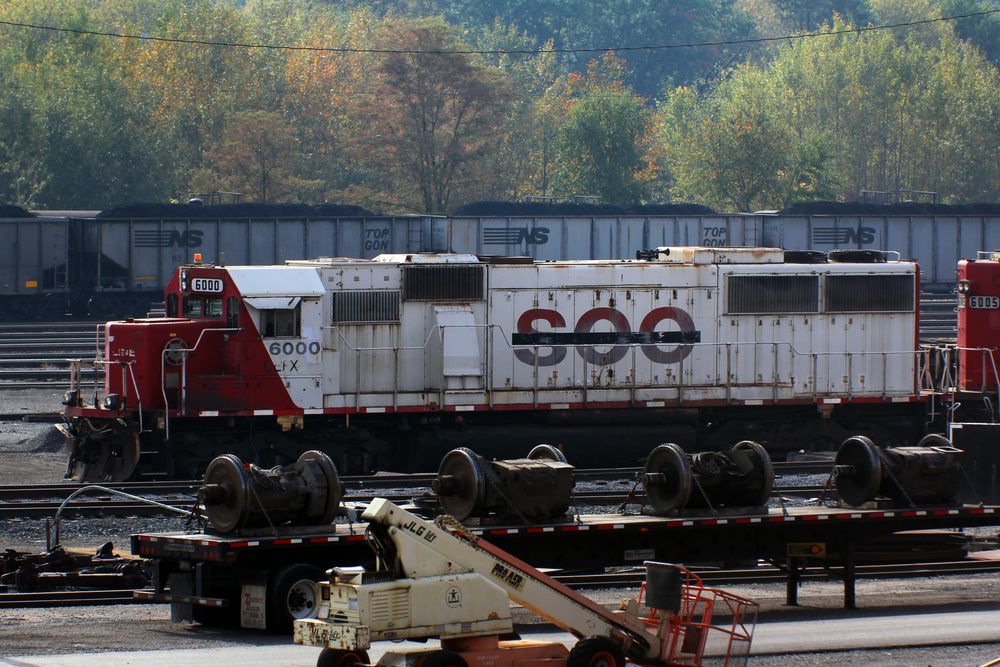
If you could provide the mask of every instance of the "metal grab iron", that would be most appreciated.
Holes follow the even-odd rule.
[[[727,452],[701,452],[689,454],[676,444],[666,443],[658,446],[650,453],[640,479],[654,514],[664,514],[688,508],[759,507],[767,503],[774,482],[774,470],[769,454],[760,444],[750,441],[740,441]]]
[[[907,505],[953,502],[958,489],[963,451],[954,447],[941,435],[932,434],[925,437],[914,447],[879,448],[866,436],[854,436],[844,441],[837,453],[834,471],[835,485],[842,501],[850,506],[860,506],[881,497]]]
[[[326,454],[313,450],[302,454],[294,464],[267,469],[244,463],[235,455],[229,454],[217,457],[209,465],[205,473],[204,484],[199,490],[198,499],[205,509],[209,523],[217,532],[228,533],[245,528],[275,526],[288,523],[299,525],[323,525],[335,521],[343,495],[343,490],[336,467]]]
[[[489,461],[467,448],[457,448],[447,453],[442,459],[437,476],[432,483],[432,489],[437,496],[443,511],[461,521],[471,518],[492,518],[520,522],[526,522],[551,519],[565,514],[569,506],[574,483],[573,476],[574,467],[568,463],[561,451],[549,445],[538,445],[532,449],[527,458]]]

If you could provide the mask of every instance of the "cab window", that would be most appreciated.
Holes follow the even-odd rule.
[[[186,297],[183,301],[183,316],[191,318],[199,318],[203,316],[204,308],[204,300],[200,297]]]
[[[203,297],[189,296],[184,299],[183,306],[183,312],[185,317],[194,318],[200,318],[221,319],[223,316],[223,300],[220,298],[207,298]]]
[[[227,300],[227,328],[232,328],[234,329],[239,327],[239,307],[237,299],[234,297],[229,297]]]
[[[291,309],[265,309],[260,311],[260,325],[261,335],[266,338],[279,337],[300,337],[300,310],[297,306]]]
[[[205,298],[205,316],[212,319],[221,319],[223,316],[223,300],[220,298]]]

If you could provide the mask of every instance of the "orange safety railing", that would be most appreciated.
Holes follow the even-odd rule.
[[[684,578],[679,612],[663,612],[650,608],[650,614],[641,618],[648,628],[657,629],[662,641],[662,663],[674,667],[701,667],[706,658],[711,658],[712,664],[727,667],[745,666],[747,663],[759,605],[753,601],[722,590],[704,586],[700,577],[683,567],[678,567]],[[637,602],[641,609],[645,592],[645,584],[642,584]]]

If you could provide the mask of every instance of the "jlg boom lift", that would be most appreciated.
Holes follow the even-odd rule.
[[[674,565],[647,563],[647,581],[637,600],[625,600],[619,610],[608,610],[488,542],[475,538],[447,520],[426,521],[384,499],[375,499],[362,515],[369,523],[369,542],[376,554],[376,571],[334,567],[330,583],[320,584],[318,617],[294,622],[294,642],[324,647],[317,667],[345,667],[370,663],[367,651],[373,641],[440,637],[441,649],[387,652],[378,664],[411,667],[621,667],[627,662],[658,667],[701,665],[703,657],[711,654],[723,665],[745,665],[755,623],[757,603],[705,586],[691,573]],[[511,599],[579,639],[570,651],[562,643],[499,639],[512,633]],[[640,615],[645,594],[649,614]]]

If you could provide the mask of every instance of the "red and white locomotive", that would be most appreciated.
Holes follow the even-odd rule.
[[[194,475],[218,453],[230,452],[265,466],[293,460],[304,450],[323,449],[346,471],[434,469],[442,453],[460,444],[497,456],[522,454],[526,445],[544,440],[560,444],[575,465],[631,464],[667,439],[687,447],[724,448],[743,438],[763,442],[772,452],[840,442],[847,434],[868,433],[884,442],[915,440],[923,424],[917,357],[918,266],[874,253],[786,253],[778,248],[659,248],[633,260],[535,262],[527,259],[449,254],[382,255],[372,260],[327,258],[269,266],[184,265],[166,288],[167,317],[110,322],[106,325],[104,398],[85,405],[86,389],[77,383],[66,396],[65,430],[73,445],[68,474],[78,480],[123,479],[139,474]]]

